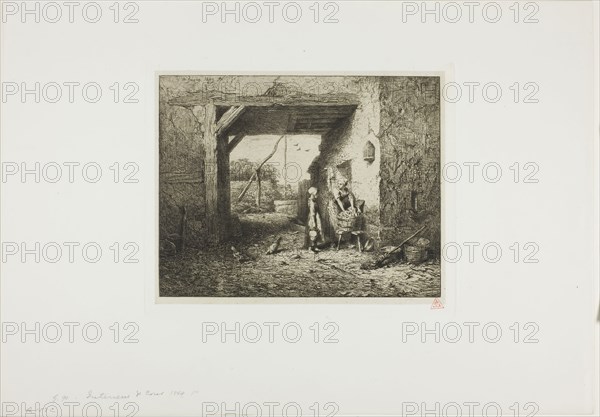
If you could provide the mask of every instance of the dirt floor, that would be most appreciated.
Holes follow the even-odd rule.
[[[440,262],[428,261],[419,265],[412,265],[400,262],[375,270],[360,270],[360,264],[382,253],[360,253],[356,247],[351,247],[355,242],[342,242],[339,251],[330,247],[317,254],[302,249],[304,242],[304,228],[289,221],[286,216],[274,213],[247,214],[240,218],[241,232],[228,244],[206,250],[189,249],[172,256],[160,257],[160,295],[176,297],[439,297],[441,289]],[[282,237],[279,254],[266,255],[267,248],[280,236]],[[242,254],[243,263],[234,257],[231,245]]]

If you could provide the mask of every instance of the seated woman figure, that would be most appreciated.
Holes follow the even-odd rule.
[[[339,208],[339,211],[347,211],[349,210],[354,213],[360,214],[361,210],[358,206],[354,194],[349,190],[348,186],[348,182],[345,178],[340,178],[337,182],[337,188],[333,189],[333,194],[334,200]]]

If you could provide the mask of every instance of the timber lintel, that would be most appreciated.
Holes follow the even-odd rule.
[[[360,104],[357,94],[347,93],[323,94],[303,94],[283,96],[243,96],[221,93],[206,94],[200,92],[174,98],[169,101],[170,105],[187,107],[207,104],[212,103],[218,106],[225,106],[229,107],[234,106],[271,107],[286,106],[317,106],[325,108],[329,106],[351,105],[356,106]]]
[[[216,129],[217,129],[217,135],[222,135],[244,112],[247,107],[243,106],[231,106],[221,117],[218,121]]]

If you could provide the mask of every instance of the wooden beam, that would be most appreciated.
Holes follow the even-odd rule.
[[[337,120],[329,122],[318,121],[316,122],[304,122],[302,123],[298,122],[295,126],[296,129],[314,128],[323,127],[332,127],[339,121]]]
[[[204,175],[206,203],[206,218],[208,233],[210,238],[213,243],[219,243],[225,241],[229,235],[230,210],[229,155],[227,152],[227,145],[225,141],[220,139],[217,134],[216,107],[213,103],[205,106],[204,136],[205,160],[205,168]]]
[[[241,132],[237,134],[228,142],[227,149],[228,153],[231,153],[235,148],[242,140],[246,135],[245,132]]]
[[[289,133],[300,134],[318,134],[322,135],[327,133],[332,129],[326,128],[321,128],[319,129],[297,129]]]
[[[217,123],[217,135],[221,135],[241,116],[244,112],[246,108],[245,106],[232,106],[222,116]]]
[[[313,116],[315,117],[305,118],[307,117],[299,118],[297,120],[297,124],[304,124],[309,122],[314,123],[318,122],[329,123],[333,123],[349,116]]]
[[[287,129],[288,132],[290,132],[294,131],[296,124],[297,120],[297,116],[294,114],[290,114],[288,118]],[[286,142],[287,144],[287,140],[286,138]]]
[[[258,106],[262,107],[283,106],[295,106],[297,107],[310,106],[321,108],[344,105],[357,107],[360,102],[357,95],[349,93],[329,94],[311,94],[295,95],[272,97],[274,96],[240,96],[235,94],[213,93],[208,95],[205,91],[175,98],[169,101],[170,105],[189,107],[211,103],[220,106]]]
[[[162,183],[166,184],[189,183],[202,183],[202,176],[201,172],[197,171],[195,172],[161,172],[159,180]]]
[[[288,144],[288,140],[287,135],[284,140],[284,161],[283,170],[284,190],[284,200],[288,199],[287,198],[287,162]]]
[[[357,106],[356,104],[339,103],[331,103],[299,104],[295,105],[292,101],[289,105],[281,106],[266,106],[260,107],[260,110],[268,113],[273,112],[277,112],[283,110],[288,110],[299,116],[316,114],[349,114],[356,110]]]
[[[260,210],[261,206],[261,194],[262,190],[261,185],[261,173],[260,166],[256,171],[257,188],[256,197],[256,205],[259,210]]]
[[[219,231],[218,222],[218,187],[217,164],[218,156],[216,128],[216,107],[212,104],[205,105],[205,122],[204,120],[205,130],[203,140],[204,140],[205,156],[205,179],[206,189],[205,193],[206,203],[206,217],[208,233],[211,238],[215,238]]]

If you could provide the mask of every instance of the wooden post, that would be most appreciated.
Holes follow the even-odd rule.
[[[204,141],[205,155],[205,174],[206,198],[206,218],[209,237],[215,243],[223,242],[229,236],[230,208],[229,158],[226,139],[217,135],[216,107],[213,103],[205,105]]]
[[[298,184],[298,219],[302,221],[302,222],[306,222],[308,217],[308,206],[307,202],[308,194],[308,190],[310,187],[310,180],[301,180]]]
[[[261,182],[260,173],[260,169],[259,167],[256,171],[257,186],[256,201],[256,205],[259,210],[261,206]]]
[[[288,140],[287,135],[284,139],[284,166],[283,170],[284,184],[284,200],[287,200],[287,160],[288,144]]]

